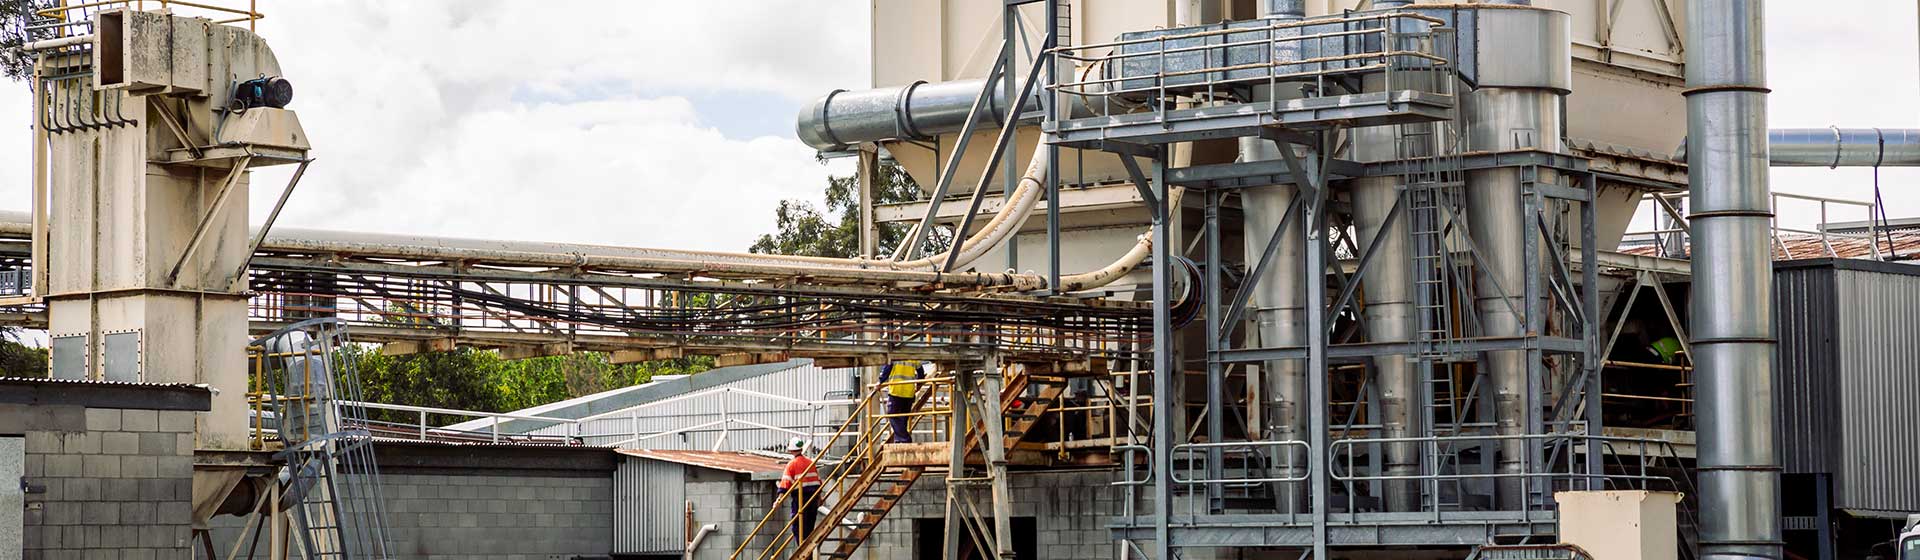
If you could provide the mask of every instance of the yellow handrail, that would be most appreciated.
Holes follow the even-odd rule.
[[[878,436],[881,430],[862,430],[845,457],[830,471],[815,498],[841,493],[847,488],[848,480],[857,474],[853,467],[870,459],[880,449]],[[876,396],[896,385],[929,385],[925,400],[931,402],[941,386],[950,387],[954,378],[950,376],[934,378],[885,382],[877,384],[867,393],[842,425],[821,449],[822,456],[865,415],[877,418],[897,417],[902,415],[875,415],[870,412]],[[792,528],[799,520],[799,516],[792,516],[782,524],[767,547],[754,556],[755,560],[765,560],[776,557],[791,544],[798,546],[805,543],[792,538]],[[777,506],[795,497],[800,485],[795,485],[782,493],[759,523],[750,531],[730,556],[729,560],[738,560],[753,540],[752,536],[760,533],[781,509]],[[921,417],[927,414],[910,416],[908,423],[909,432]]]
[[[255,30],[254,21],[262,19],[266,16],[256,9],[256,0],[249,0],[247,9],[235,8],[182,0],[159,0],[163,9],[176,5],[202,9],[216,12],[236,15],[241,17],[214,22],[218,24],[238,23],[244,21],[249,23],[249,30]],[[70,12],[83,9],[117,5],[123,5],[136,9],[144,9],[144,0],[102,0],[54,7],[35,11],[36,15],[67,21]]]
[[[746,534],[747,536],[729,557],[730,560],[737,559],[751,542],[752,536],[760,533],[779,510],[778,505],[789,499],[793,499],[801,485],[795,485],[782,492],[768,512],[756,526]],[[873,391],[865,395],[849,417],[836,431],[822,448],[821,455],[828,449],[860,419],[863,412],[869,409],[874,401],[874,397],[880,391]],[[780,527],[780,535],[788,535],[795,519],[790,519]],[[832,473],[838,473],[840,468],[853,463],[852,451]],[[769,545],[770,549],[777,545],[783,545],[784,537],[776,537],[776,543]],[[860,432],[859,439],[864,441],[872,430]],[[862,448],[861,442],[856,442],[852,449],[857,450]]]

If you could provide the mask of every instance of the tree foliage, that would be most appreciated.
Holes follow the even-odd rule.
[[[31,71],[32,58],[18,49],[31,39],[27,27],[33,19],[33,12],[47,7],[52,3],[47,0],[0,0],[0,74],[11,80],[21,80],[28,76]]]
[[[493,412],[507,412],[651,381],[655,376],[690,374],[713,368],[712,358],[700,357],[620,365],[611,364],[608,354],[589,352],[509,361],[493,351],[465,348],[452,351],[395,356],[386,355],[371,347],[351,346],[344,350],[346,358],[354,361],[358,369],[364,398],[372,402]],[[393,411],[369,410],[375,420],[410,423],[418,421],[416,414]],[[428,421],[441,426],[470,418],[433,414]]]
[[[18,377],[41,378],[48,377],[49,354],[47,349],[27,345],[20,340],[16,328],[0,329],[0,377]]]
[[[857,174],[829,177],[825,191],[825,209],[805,200],[784,200],[775,211],[776,233],[761,235],[749,249],[756,253],[848,258],[859,255],[859,182]],[[873,196],[875,205],[916,201],[921,197],[921,190],[904,169],[895,162],[882,160],[877,167]],[[876,246],[878,255],[890,255],[906,238],[910,225],[880,225]],[[946,229],[937,229],[928,235],[922,254],[941,252],[951,242],[951,232]]]

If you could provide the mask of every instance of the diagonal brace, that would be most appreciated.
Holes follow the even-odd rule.
[[[192,258],[204,240],[214,221],[221,216],[238,182],[245,174],[253,156],[245,156],[236,161],[228,174],[209,209],[201,218],[185,249],[168,276],[167,283],[170,287],[178,287],[177,280],[184,267]]]

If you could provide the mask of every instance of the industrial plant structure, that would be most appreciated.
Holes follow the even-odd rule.
[[[54,381],[0,380],[0,479],[18,456],[22,493],[0,483],[0,548],[17,539],[30,558],[136,546],[164,555],[256,550],[271,557],[1112,558],[1840,558],[1882,553],[1920,506],[1914,419],[1920,267],[1894,262],[1916,246],[1885,220],[1794,233],[1774,226],[1769,166],[1920,166],[1920,129],[1768,129],[1761,1],[1046,0],[873,2],[871,87],[827,92],[798,116],[797,136],[827,156],[859,159],[862,255],[847,259],[293,230],[245,224],[250,167],[312,163],[283,69],[249,24],[257,12],[110,2],[51,8],[34,17],[34,210],[0,219],[11,322],[49,330]],[[376,343],[392,354],[481,346],[514,358],[596,350],[624,363],[703,354],[737,369],[505,414],[364,403],[343,347]],[[771,490],[789,437],[805,440],[823,478],[819,522],[809,527],[783,505],[803,495]],[[881,164],[901,166],[926,193],[918,202],[878,205],[868,195]],[[908,229],[894,254],[878,254],[879,227]],[[931,255],[923,241],[944,227],[955,242]],[[381,409],[420,415],[413,425],[375,420]],[[1654,232],[1628,232],[1638,212],[1653,212]],[[932,364],[913,378],[888,374],[905,362]],[[471,417],[458,425],[429,426],[428,413]]]

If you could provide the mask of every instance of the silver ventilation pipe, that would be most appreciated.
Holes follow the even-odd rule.
[[[1265,0],[1263,4],[1262,17],[1276,19],[1297,20],[1306,18],[1306,0]]]
[[[1542,63],[1482,78],[1479,89],[1462,96],[1461,111],[1467,127],[1467,150],[1476,152],[1532,149],[1555,152],[1564,151],[1560,106],[1571,85],[1571,57],[1566,14],[1547,10],[1485,10],[1480,17],[1501,20],[1481,25],[1482,52],[1533,52]],[[1467,172],[1465,194],[1469,231],[1485,257],[1475,283],[1475,305],[1485,336],[1516,337],[1528,334],[1524,313],[1529,307],[1525,298],[1526,270],[1540,270],[1541,262],[1527,263],[1523,248],[1529,237],[1540,237],[1522,206],[1523,183],[1520,169],[1506,168]],[[1542,393],[1524,350],[1487,351],[1483,364],[1493,385],[1492,403],[1498,435],[1517,436],[1537,428],[1540,410],[1529,396]],[[1525,480],[1517,475],[1526,473],[1535,445],[1521,438],[1500,441],[1496,460],[1500,474],[1496,496],[1501,509],[1521,509],[1525,504]],[[1542,171],[1539,181],[1553,181],[1553,175]]]
[[[958,132],[965,126],[972,104],[985,85],[983,78],[936,83],[917,82],[904,86],[854,91],[836,90],[810,104],[798,115],[795,132],[803,142],[819,150],[836,150],[855,144],[882,140],[930,138],[937,135]],[[1002,88],[994,88],[992,100],[982,109],[981,123],[1001,123],[1007,115],[1010,102]],[[1023,122],[1038,122],[1039,95],[1033,95],[1018,115],[1034,114]]]
[[[1873,166],[1906,167],[1920,166],[1920,129],[1845,129],[1837,128],[1775,129],[1769,131],[1769,162],[1774,167],[1864,167]]]
[[[1364,321],[1368,341],[1378,343],[1408,342],[1414,339],[1409,216],[1386,222],[1400,196],[1400,181],[1393,177],[1368,177],[1350,181],[1352,212],[1359,247],[1378,247],[1361,278],[1366,294]],[[1383,355],[1374,358],[1374,389],[1377,395],[1382,438],[1407,438],[1415,436],[1415,410],[1419,409],[1417,380],[1407,355]],[[1352,130],[1354,158],[1362,162],[1389,161],[1400,157],[1396,144],[1401,140],[1395,127],[1367,127]],[[1420,460],[1418,443],[1386,444],[1384,451],[1384,475],[1408,477],[1417,475]],[[1418,485],[1409,480],[1389,480],[1384,487],[1384,506],[1389,512],[1418,511],[1420,495]],[[1384,90],[1384,77],[1370,77],[1363,84],[1367,92]]]
[[[1774,167],[1920,167],[1920,129],[1874,128],[1829,128],[1769,129],[1769,164]],[[1682,160],[1686,157],[1687,144],[1684,139],[1673,157]]]
[[[1691,230],[1695,252],[1692,259],[1691,346],[1695,363],[1702,558],[1707,560],[1778,559],[1782,554],[1779,499],[1780,461],[1775,435],[1774,336],[1772,309],[1767,113],[1762,0],[1688,0],[1686,71],[1688,112]]]
[[[1257,347],[1296,347],[1306,344],[1305,293],[1303,283],[1303,259],[1306,246],[1302,224],[1297,218],[1281,231],[1276,250],[1262,277],[1252,280],[1251,310]],[[1281,441],[1305,441],[1307,417],[1305,364],[1298,360],[1273,360],[1262,363],[1269,403],[1270,439]],[[1244,254],[1251,264],[1260,258],[1299,191],[1295,185],[1272,185],[1241,190]],[[1281,160],[1280,148],[1273,141],[1254,137],[1239,138],[1241,160],[1247,162]],[[1306,456],[1290,445],[1279,462],[1291,467],[1286,476],[1297,476],[1305,471]],[[1295,491],[1286,497],[1296,506],[1304,501],[1304,493]]]
[[[1306,345],[1306,302],[1303,281],[1319,281],[1308,277],[1304,268],[1306,241],[1301,219],[1293,220],[1274,241],[1274,233],[1299,194],[1297,185],[1287,184],[1248,188],[1241,191],[1244,254],[1250,265],[1262,256],[1270,241],[1277,246],[1262,277],[1250,279],[1253,291],[1250,300],[1256,347],[1296,347]],[[1300,360],[1273,360],[1262,363],[1268,410],[1268,439],[1282,441],[1307,441],[1306,364]],[[1239,138],[1239,159],[1243,162],[1284,160],[1280,150],[1294,148],[1256,137]],[[1263,17],[1287,21],[1305,19],[1304,0],[1268,0],[1263,6]],[[1288,468],[1285,476],[1299,476],[1306,472],[1307,456],[1294,446],[1286,446],[1279,461]],[[1255,86],[1255,99],[1275,97],[1289,98],[1301,96],[1297,85],[1283,84],[1276,86]],[[1301,484],[1288,485],[1283,500],[1297,512],[1307,496]],[[1275,60],[1298,59],[1298,43],[1288,42],[1276,45]]]
[[[1521,206],[1523,187],[1520,170],[1508,168],[1468,172],[1465,193],[1469,228],[1487,261],[1483,263],[1475,286],[1476,308],[1485,336],[1514,337],[1526,335],[1524,287],[1528,268],[1522,248],[1527,236],[1537,236]],[[1501,151],[1525,149],[1563,151],[1558,91],[1528,88],[1483,88],[1464,96],[1463,110],[1469,122],[1469,146],[1472,151]],[[1488,351],[1485,360],[1494,389],[1493,403],[1498,435],[1518,437],[1529,430],[1528,397],[1531,386],[1525,350]],[[1497,462],[1501,474],[1498,498],[1503,509],[1520,509],[1523,504],[1522,479],[1514,476],[1525,472],[1529,445],[1522,439],[1501,440]]]

